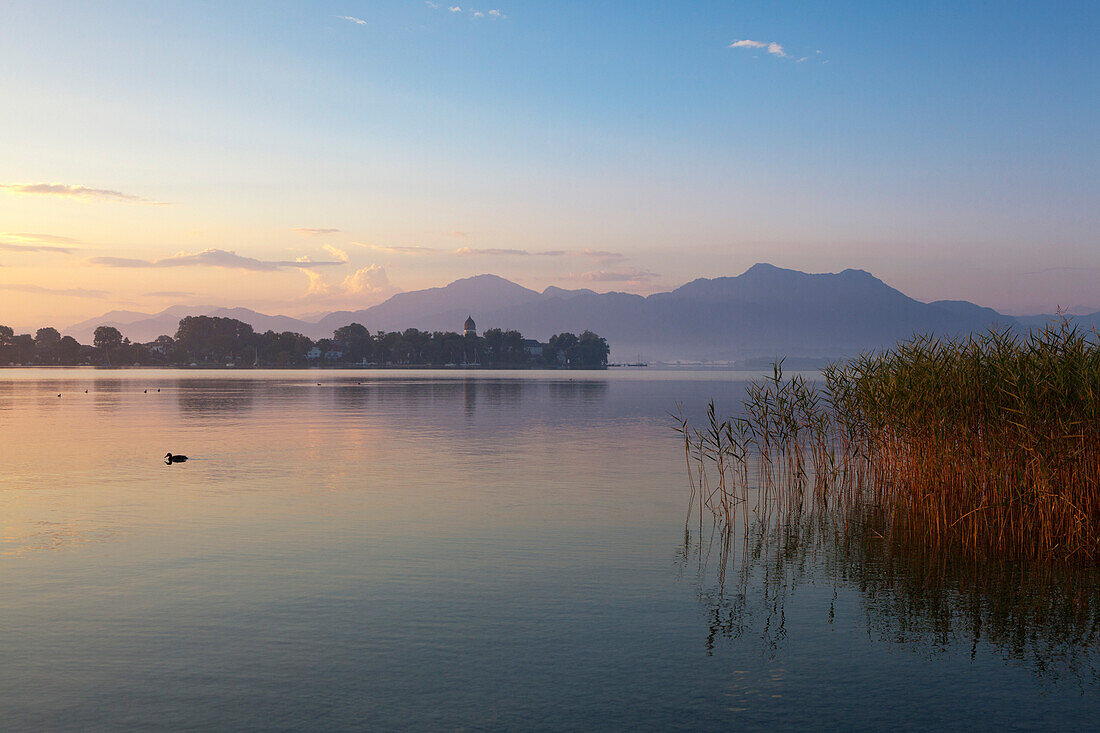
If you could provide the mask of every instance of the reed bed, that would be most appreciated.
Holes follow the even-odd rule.
[[[778,361],[771,377],[751,382],[739,416],[722,417],[710,402],[703,425],[693,425],[680,413],[675,427],[683,438],[694,503],[727,527],[756,515],[797,510],[811,500],[825,506],[873,512],[881,535],[890,540],[944,549],[970,557],[1060,558],[1096,564],[1100,559],[1100,339],[1095,331],[1082,332],[1065,321],[1022,337],[1004,330],[956,340],[920,336],[892,348],[828,366],[820,381],[785,375]]]

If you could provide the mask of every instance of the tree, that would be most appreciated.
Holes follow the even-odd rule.
[[[585,330],[580,337],[576,349],[576,357],[579,362],[576,366],[588,368],[606,367],[610,349],[606,340],[589,330]]]
[[[45,327],[37,330],[36,334],[34,338],[36,346],[41,349],[46,349],[57,345],[61,339],[61,335],[55,328],[49,327]]]
[[[586,330],[580,337],[568,332],[552,336],[544,355],[549,362],[577,368],[601,368],[606,366],[610,348],[605,339],[590,331]]]
[[[64,336],[59,341],[56,348],[58,360],[61,364],[72,364],[76,363],[80,356],[81,346],[72,336]]]
[[[123,337],[121,333],[117,328],[109,326],[100,326],[95,329],[93,337],[93,345],[97,348],[109,354],[110,351],[121,347],[123,341]]]
[[[25,364],[29,363],[33,360],[34,354],[34,343],[32,337],[28,334],[21,334],[13,337],[10,343],[9,352],[14,362]]]
[[[205,316],[188,316],[180,320],[175,340],[179,343],[196,359],[220,361],[233,358],[241,353],[246,346],[250,345],[256,340],[252,326],[237,319]]]
[[[344,356],[347,361],[356,362],[369,359],[373,351],[373,340],[369,331],[359,323],[353,323],[334,330],[334,341],[341,345],[344,352]]]

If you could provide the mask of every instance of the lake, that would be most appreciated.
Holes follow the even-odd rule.
[[[777,536],[750,533],[733,537],[724,575],[706,528],[686,519],[690,493],[682,445],[667,414],[680,403],[696,417],[709,397],[731,409],[743,393],[745,373],[630,370],[608,372],[8,370],[0,371],[0,712],[5,729],[171,728],[450,729],[1040,728],[1092,728],[1099,714],[1097,573],[1005,567],[959,569],[867,551],[841,551],[811,527]],[[168,451],[191,456],[185,464],[164,465]]]

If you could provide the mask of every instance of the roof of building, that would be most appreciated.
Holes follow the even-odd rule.
[[[464,330],[472,330],[476,328],[476,325],[471,314],[466,320],[464,326]]]

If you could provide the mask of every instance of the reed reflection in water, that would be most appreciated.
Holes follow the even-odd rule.
[[[836,622],[841,595],[854,595],[868,638],[902,646],[927,658],[963,652],[973,659],[983,650],[1011,665],[1023,665],[1038,677],[1051,681],[1072,679],[1084,689],[1100,681],[1100,570],[1076,563],[982,559],[950,553],[900,537],[889,538],[883,519],[873,509],[833,506],[819,496],[793,506],[787,500],[769,508],[769,498],[761,491],[753,492],[739,508],[744,524],[732,525],[698,505],[693,491],[678,562],[683,573],[693,573],[708,625],[705,647],[710,654],[721,641],[758,644],[763,652],[776,658],[788,644],[797,644],[787,623],[787,604],[804,591],[831,588],[831,601],[817,613],[822,626]]]

